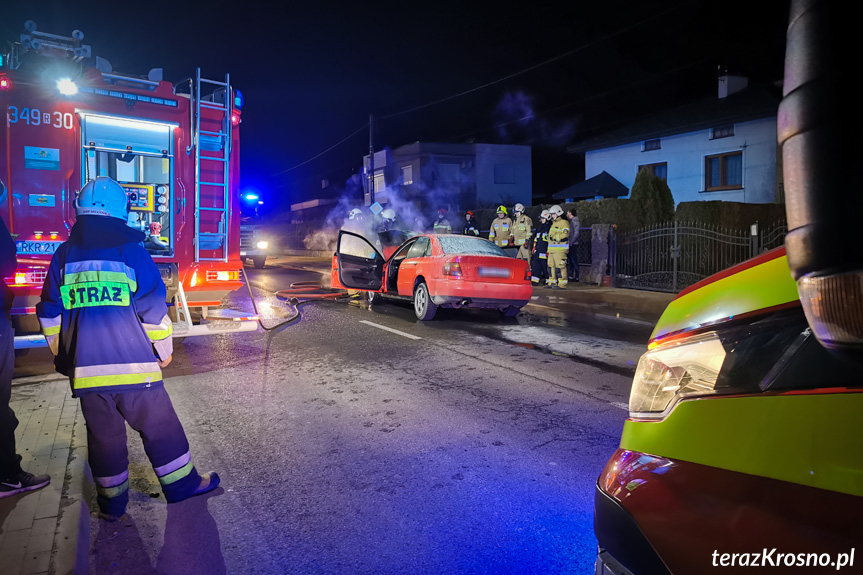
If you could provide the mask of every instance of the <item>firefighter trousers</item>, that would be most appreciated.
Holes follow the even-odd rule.
[[[81,396],[81,408],[87,425],[88,459],[97,489],[97,500],[101,512],[118,517],[125,512],[128,501],[129,480],[126,423],[140,434],[144,448],[161,485],[162,490],[169,503],[183,500],[191,496],[201,483],[201,479],[191,460],[188,441],[166,390],[161,386],[151,388],[115,393],[96,393]]]
[[[566,266],[567,260],[567,251],[548,251],[548,258],[549,274],[548,285],[556,285],[563,287],[567,285],[568,281],[567,270]]]
[[[18,422],[14,412],[10,407],[11,393],[11,383],[13,378],[14,364],[14,331],[4,310],[0,309],[0,480],[10,479],[18,475],[21,471],[20,462],[22,457],[16,453],[15,432]]]

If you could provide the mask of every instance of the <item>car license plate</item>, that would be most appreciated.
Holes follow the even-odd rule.
[[[481,277],[510,278],[510,270],[506,268],[490,267],[479,267],[479,274]]]
[[[246,256],[247,252],[245,251],[240,251],[240,256]]]

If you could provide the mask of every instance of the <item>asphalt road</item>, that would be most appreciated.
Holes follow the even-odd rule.
[[[115,524],[90,517],[92,573],[366,574],[519,573],[591,573],[596,547],[591,527],[594,480],[619,442],[632,367],[643,347],[632,326],[556,325],[525,314],[503,322],[495,312],[445,311],[433,322],[419,323],[407,305],[383,304],[369,307],[322,301],[301,307],[301,318],[276,331],[185,339],[175,343],[175,360],[165,373],[167,387],[186,430],[199,471],[218,470],[223,486],[207,496],[167,507],[138,438],[130,440],[131,501],[127,518]],[[292,311],[270,292],[315,276],[295,270],[269,269],[249,273],[258,301],[267,326],[292,316]],[[248,293],[234,295],[236,306],[249,308]],[[92,509],[96,494],[88,493]]]

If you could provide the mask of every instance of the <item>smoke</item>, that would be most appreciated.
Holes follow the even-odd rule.
[[[546,119],[539,116],[534,109],[533,98],[522,91],[506,93],[494,111],[494,116],[497,123],[497,134],[502,143],[534,142],[538,144],[559,147],[567,144],[575,132],[575,122],[569,120],[554,124]]]

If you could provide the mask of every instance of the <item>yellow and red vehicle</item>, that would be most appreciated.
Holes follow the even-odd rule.
[[[793,0],[789,19],[784,96],[778,115],[778,138],[782,146],[789,229],[785,246],[719,273],[681,292],[663,314],[637,367],[620,444],[600,475],[595,490],[594,526],[599,548],[595,569],[597,575],[683,574],[715,572],[861,572],[863,531],[863,252],[858,236],[863,200],[841,185],[849,176],[848,149],[841,138],[851,114],[844,99],[840,57],[840,25],[846,18],[839,6],[822,0]]]
[[[145,245],[160,270],[173,307],[176,336],[256,329],[255,321],[231,310],[215,309],[227,294],[241,287],[239,183],[239,127],[243,95],[231,86],[228,74],[220,81],[202,79],[199,68],[194,77],[174,85],[162,79],[158,68],[144,78],[115,73],[107,60],[94,56],[78,30],[69,38],[37,31],[35,23],[27,22],[19,40],[0,56],[0,103],[7,119],[0,127],[0,212],[17,244],[18,269],[13,277],[4,279],[15,295],[12,312],[17,348],[43,344],[38,328],[34,312],[52,253],[68,236],[74,221],[76,193],[89,181],[99,176],[110,176],[126,188],[130,201],[130,225],[147,234]],[[201,316],[231,321],[194,322],[189,308],[197,308]]]

